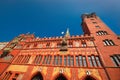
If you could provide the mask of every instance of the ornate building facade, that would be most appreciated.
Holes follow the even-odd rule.
[[[57,37],[39,38],[34,36],[34,34],[22,34],[12,40],[1,50],[0,51],[0,80],[120,80],[120,39],[112,30],[108,28],[108,26],[104,24],[101,20],[95,13],[90,13],[92,14],[83,14],[82,17],[82,27],[84,34],[82,35],[70,36],[69,29],[67,29],[66,34],[63,36]]]

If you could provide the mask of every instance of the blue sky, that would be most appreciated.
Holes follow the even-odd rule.
[[[42,37],[47,36],[45,37],[54,36],[61,36],[61,32],[64,31],[69,27],[71,35],[79,35],[83,33],[81,27],[81,14],[86,13],[96,12],[99,17],[117,34],[120,34],[120,9],[119,9],[120,7],[119,2],[120,4],[120,0],[78,0],[1,0],[0,3],[0,41],[9,41],[13,39],[14,37],[19,35],[20,34],[29,32],[31,33],[35,33],[36,36]]]

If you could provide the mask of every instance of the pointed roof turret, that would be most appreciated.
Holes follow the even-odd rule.
[[[67,27],[67,30],[65,36],[66,37],[70,37],[69,27],[68,29]]]
[[[67,40],[69,36],[70,38],[70,34],[69,29],[68,27],[67,30],[62,40],[60,51],[67,51],[68,49],[67,44]]]

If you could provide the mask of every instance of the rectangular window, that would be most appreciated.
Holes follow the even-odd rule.
[[[94,57],[95,56],[91,56],[92,60],[94,66],[97,67],[96,61]]]
[[[38,63],[39,65],[42,59],[42,55],[38,55],[37,65]]]
[[[106,45],[110,46],[110,44],[108,40],[105,40]]]
[[[54,65],[58,65],[59,56],[55,55],[54,58]]]
[[[64,66],[67,66],[67,58],[68,57],[64,56]]]
[[[26,63],[30,63],[29,62],[31,55],[28,55],[28,57]]]
[[[23,55],[19,55],[17,59],[16,58],[15,63],[21,63],[22,58],[23,60]]]
[[[102,66],[101,63],[99,56],[88,56],[88,60],[90,65],[90,67],[101,67]]]
[[[100,58],[97,56],[95,57],[98,65],[99,67],[103,66],[101,64]]]
[[[52,57],[51,55],[48,55],[48,59],[47,64],[50,64]]]
[[[27,56],[25,54],[21,62],[22,64],[25,63]]]
[[[45,65],[46,63],[47,65],[48,61],[49,55],[46,55]]]
[[[25,55],[25,56],[22,61],[22,63],[28,63],[31,56],[29,55]]]
[[[46,56],[45,54],[44,57],[42,64],[45,64]]]
[[[2,80],[9,80],[12,74],[11,72],[6,72]]]
[[[67,59],[68,59],[68,66],[72,65],[70,63],[70,54]]]
[[[55,65],[55,57],[57,56],[54,55],[53,65]]]
[[[58,62],[59,56],[56,56],[55,60],[55,64],[58,65]]]
[[[88,56],[89,64],[90,62],[90,67],[94,67],[93,66],[92,60],[90,56]]]
[[[100,36],[101,35],[105,35],[109,34],[105,31],[99,31],[95,33]]]
[[[118,67],[120,66],[120,58],[119,60],[120,56],[120,55],[113,55],[112,57],[111,55],[111,59],[117,68]]]
[[[39,64],[40,64],[40,63],[42,59],[42,55],[37,55],[36,58],[36,62],[34,63]]]
[[[103,39],[103,43],[106,47],[107,45],[107,44]]]
[[[74,66],[74,56],[71,56],[71,66]]]
[[[79,66],[79,59],[77,55],[76,58],[76,66]]]
[[[107,40],[103,40],[104,45],[107,46],[112,46],[116,44],[111,40],[105,39]]]
[[[83,56],[83,62],[85,68],[87,65],[86,58],[87,57]]]
[[[82,56],[79,56],[79,66],[83,67],[81,66],[83,66],[83,60]]]
[[[33,63],[36,64],[40,64],[36,61],[38,61],[39,55],[37,55],[34,60]]]
[[[62,65],[62,57],[61,55],[59,61],[60,59],[60,65]]]
[[[32,55],[19,55],[17,59],[16,58],[15,63],[28,63],[31,56]]]
[[[111,40],[109,40],[109,42],[111,45],[115,45],[113,41]]]

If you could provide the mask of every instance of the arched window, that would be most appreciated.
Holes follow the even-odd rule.
[[[39,72],[34,76],[33,77],[31,80],[43,80],[43,78],[40,72]]]
[[[67,79],[64,75],[60,74],[55,80],[67,80]]]
[[[90,76],[88,76],[84,79],[87,80],[96,80]]]

